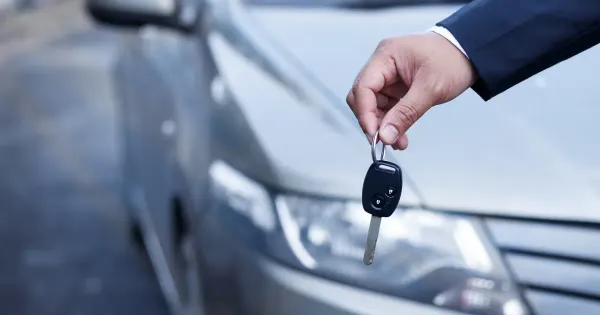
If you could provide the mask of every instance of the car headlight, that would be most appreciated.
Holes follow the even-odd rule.
[[[216,201],[230,209],[241,219],[226,222],[244,221],[244,227],[238,226],[231,228],[244,234],[244,238],[255,237],[253,244],[261,244],[259,249],[275,259],[317,275],[371,290],[376,291],[471,314],[492,315],[523,315],[528,313],[514,285],[494,249],[485,238],[478,221],[470,217],[450,215],[414,208],[400,209],[390,217],[383,219],[376,251],[376,261],[368,267],[362,261],[370,217],[362,208],[360,202],[314,198],[269,192],[262,186],[219,160],[212,165],[210,172]]]

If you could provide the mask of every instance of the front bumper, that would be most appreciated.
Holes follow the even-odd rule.
[[[250,278],[252,283],[247,283],[242,286],[249,289],[243,295],[254,301],[263,301],[260,313],[266,315],[304,315],[308,314],[315,315],[323,314],[332,315],[346,315],[355,314],[370,315],[393,314],[436,315],[461,315],[459,313],[365,290],[328,280],[286,267],[263,257],[255,257],[256,273]]]

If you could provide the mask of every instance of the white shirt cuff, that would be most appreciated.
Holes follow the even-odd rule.
[[[442,36],[452,43],[455,47],[457,47],[469,60],[469,57],[453,35],[446,28],[439,26],[435,26],[431,28],[430,27],[429,31],[432,31]]]

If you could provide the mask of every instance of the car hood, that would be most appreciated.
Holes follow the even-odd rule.
[[[393,154],[409,175],[415,191],[419,191],[423,202],[430,207],[495,214],[596,221],[600,220],[600,147],[597,143],[600,127],[597,122],[600,115],[600,94],[596,92],[600,87],[594,76],[600,65],[599,50],[594,48],[535,76],[488,102],[484,102],[471,90],[448,104],[434,108],[409,131],[410,144],[408,150]],[[343,100],[355,76],[382,38],[425,30],[458,8],[454,6],[421,6],[372,11],[325,9],[251,8],[251,15],[274,39],[280,43],[341,100]],[[332,159],[348,169],[356,168],[357,160],[338,156],[326,156],[323,160]],[[324,165],[320,158],[314,161],[315,165]],[[356,177],[346,179],[357,181]]]

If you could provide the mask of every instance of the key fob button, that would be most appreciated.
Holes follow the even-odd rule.
[[[389,198],[393,198],[396,194],[397,190],[396,187],[393,186],[389,186],[386,192],[386,194]]]
[[[363,208],[366,212],[378,217],[388,217],[392,215],[396,209],[402,193],[402,173],[399,166],[391,162],[381,160],[373,163],[368,170],[363,183],[362,196],[362,202]]]
[[[381,209],[383,206],[385,202],[385,199],[380,195],[375,195],[372,200],[372,204],[374,208],[379,209]]]

